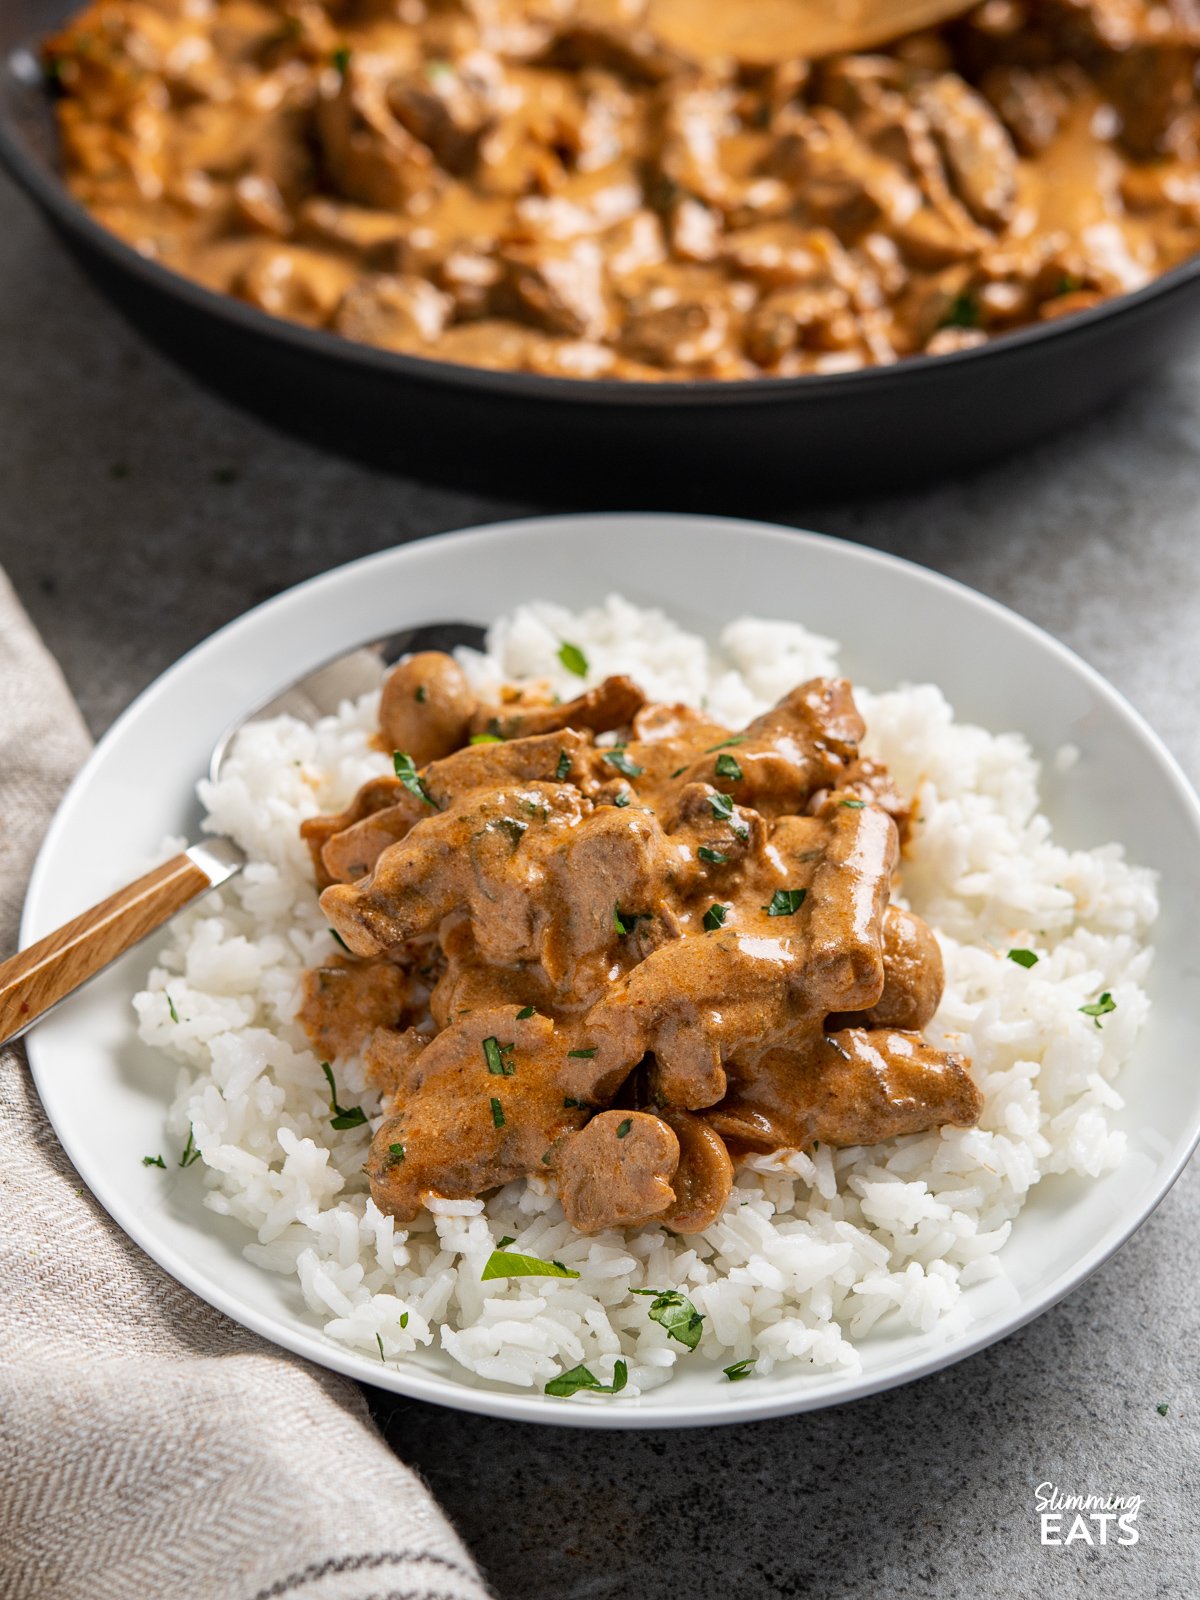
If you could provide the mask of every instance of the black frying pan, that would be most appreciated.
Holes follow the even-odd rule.
[[[53,114],[37,65],[35,43],[70,15],[70,0],[0,0],[0,157],[108,295],[155,344],[224,396],[319,444],[421,477],[570,503],[732,506],[796,503],[824,495],[852,495],[957,474],[1036,441],[1100,406],[1195,336],[1200,308],[1200,256],[1137,292],[1065,318],[1015,332],[973,350],[837,375],[724,383],[710,381],[651,384],[579,381],[490,372],[377,350],[278,320],[149,263],[91,220],[59,181]]]

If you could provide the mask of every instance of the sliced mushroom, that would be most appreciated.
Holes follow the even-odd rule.
[[[700,1234],[716,1221],[729,1199],[732,1189],[733,1165],[725,1145],[719,1134],[700,1117],[675,1109],[667,1109],[659,1113],[678,1139],[680,1151],[679,1165],[671,1181],[675,1197],[674,1202],[661,1218],[663,1225],[679,1234]]]

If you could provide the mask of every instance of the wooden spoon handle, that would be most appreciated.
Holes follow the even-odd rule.
[[[885,44],[911,31],[936,25],[968,9],[973,0],[650,0],[646,14],[647,27],[662,41],[689,56],[728,55],[739,61],[761,66],[799,59],[813,59]]]
[[[223,839],[188,849],[112,895],[0,965],[0,1044],[16,1037],[61,1000],[163,924],[196,897],[227,880],[245,860],[235,845]]]

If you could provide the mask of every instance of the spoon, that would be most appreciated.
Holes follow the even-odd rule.
[[[245,864],[245,855],[233,840],[216,836],[186,849],[0,965],[0,1045],[18,1037],[48,1011],[202,895],[230,880]],[[419,626],[360,646],[325,663],[249,711],[222,734],[211,755],[209,777],[218,780],[236,736],[248,723],[288,713],[310,723],[335,711],[340,703],[379,686],[389,669],[403,657],[421,650],[451,650],[458,645],[483,648],[484,628],[456,621]]]
[[[933,26],[969,9],[977,0],[650,0],[644,23],[664,43],[692,56],[726,55],[752,65],[765,66],[799,58],[809,59],[874,47],[916,30]]]

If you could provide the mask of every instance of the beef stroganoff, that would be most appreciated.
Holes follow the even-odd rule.
[[[836,646],[790,623],[734,622],[714,649],[660,615],[613,599],[581,617],[536,604],[494,626],[486,656],[413,657],[375,694],[311,728],[286,717],[246,728],[205,805],[252,857],[243,879],[186,917],[137,1001],[143,1036],[184,1064],[170,1127],[199,1151],[207,1204],[253,1229],[249,1259],[296,1277],[328,1336],[389,1361],[435,1345],[476,1380],[581,1395],[639,1394],[667,1380],[679,1360],[713,1361],[718,1383],[789,1368],[852,1368],[871,1329],[947,1326],[968,1316],[963,1291],[1003,1272],[998,1253],[1030,1188],[1052,1172],[1095,1176],[1122,1158],[1113,1083],[1143,1023],[1155,882],[1112,848],[1064,851],[1037,810],[1037,767],[1019,738],[957,724],[937,688],[855,691],[837,675]]]

